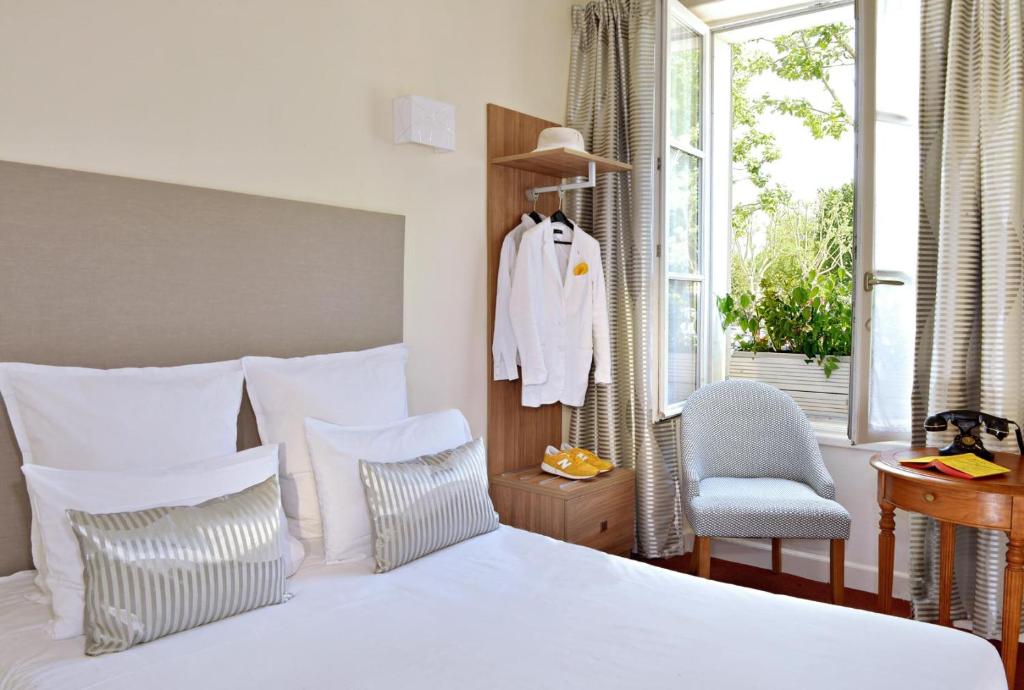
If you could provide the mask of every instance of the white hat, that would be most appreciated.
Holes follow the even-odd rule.
[[[537,146],[533,151],[539,151],[560,148],[566,148],[586,152],[584,142],[583,135],[577,130],[565,127],[553,127],[543,129],[538,136]]]

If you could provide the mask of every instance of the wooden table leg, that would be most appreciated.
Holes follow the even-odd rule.
[[[940,557],[939,580],[939,603],[938,624],[951,627],[951,613],[952,585],[955,557],[956,524],[942,521],[940,525]]]
[[[1006,564],[1004,572],[1004,590],[1001,637],[1002,641],[1002,656],[1009,688],[1014,687],[1021,616],[1022,595],[1024,595],[1024,538],[1011,536],[1006,552]]]
[[[894,532],[895,526],[894,513],[895,505],[886,501],[880,500],[881,517],[879,523],[878,554],[878,601],[879,611],[884,614],[892,613],[892,590],[894,570],[894,561],[895,539]]]

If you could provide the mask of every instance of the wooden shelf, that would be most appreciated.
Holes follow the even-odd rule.
[[[588,163],[592,161],[596,164],[596,173],[621,172],[632,170],[632,165],[567,148],[559,148],[492,158],[491,163],[558,178],[585,177],[588,175]]]

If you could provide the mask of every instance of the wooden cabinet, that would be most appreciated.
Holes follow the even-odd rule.
[[[619,468],[590,480],[569,480],[542,472],[538,467],[491,476],[491,494],[502,523],[614,554],[628,556],[633,546],[635,523],[635,473],[631,470]]]

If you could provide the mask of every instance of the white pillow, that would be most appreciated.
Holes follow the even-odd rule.
[[[305,541],[322,538],[322,531],[316,487],[305,439],[304,418],[312,417],[344,425],[380,424],[408,417],[405,369],[407,349],[402,343],[368,350],[285,359],[265,357],[246,357],[242,359],[248,391],[263,443],[283,443],[284,456],[281,474],[281,489],[285,512],[291,520],[291,532]]]
[[[157,468],[235,452],[243,373],[240,360],[162,368],[128,368],[107,370],[0,362],[0,387],[25,464],[80,470],[101,470]],[[32,559],[39,573],[36,580],[45,595],[46,566],[33,517],[32,534]]]
[[[368,508],[359,474],[359,459],[377,462],[397,462],[454,448],[472,440],[468,423],[460,411],[454,409],[413,417],[383,425],[353,427],[341,426],[310,418],[305,420],[307,439],[315,473],[323,523],[325,561],[330,562],[369,558],[373,555]]]
[[[106,370],[13,363],[0,363],[0,387],[25,464],[38,464],[56,468],[100,470],[156,468],[235,451],[243,374],[239,360],[164,368],[131,368]]]
[[[23,465],[36,523],[38,527],[47,565],[46,582],[50,591],[53,617],[49,629],[54,639],[63,639],[83,634],[84,593],[83,568],[78,545],[66,515],[68,508],[98,514],[142,510],[148,508],[170,506],[192,506],[207,500],[243,490],[276,474],[279,466],[279,446],[271,445],[255,448],[239,453],[158,470],[79,471],[31,465]],[[290,537],[281,544],[289,576],[297,567],[302,558],[295,559],[295,539]],[[285,519],[282,511],[282,527]]]

